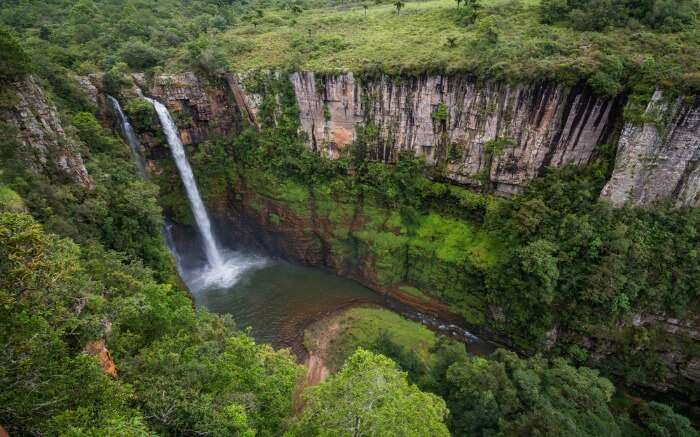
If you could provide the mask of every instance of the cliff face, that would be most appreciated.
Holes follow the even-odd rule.
[[[618,146],[617,159],[612,177],[603,190],[601,197],[619,206],[628,201],[636,205],[644,205],[660,199],[674,199],[678,205],[700,206],[700,96],[696,96],[691,102],[680,98],[666,99],[661,91],[657,91],[653,96],[644,114],[651,121],[638,125],[627,123],[622,132]]]
[[[385,76],[360,80],[350,73],[337,76],[317,76],[308,72],[290,75],[301,113],[301,125],[310,147],[330,157],[338,157],[339,151],[355,139],[357,126],[370,123],[377,127],[378,134],[371,153],[374,159],[391,162],[396,159],[399,151],[412,150],[425,157],[428,162],[446,167],[448,178],[461,183],[478,185],[487,176],[498,192],[507,193],[517,191],[548,166],[562,166],[568,163],[587,164],[594,156],[597,145],[610,141],[621,116],[621,101],[595,97],[588,88],[579,87],[570,89],[554,84],[513,85],[477,82],[465,76],[429,76],[393,79]]]
[[[171,112],[176,116],[181,138],[183,144],[198,144],[214,134],[226,134],[240,128],[242,118],[240,105],[245,104],[245,100],[238,99],[226,81],[210,81],[202,79],[192,73],[184,73],[175,75],[161,76],[156,78],[153,86],[149,87],[142,85],[154,97],[166,105]]]
[[[615,142],[622,123],[623,98],[612,99],[597,97],[586,87],[569,88],[553,84],[512,85],[477,81],[465,76],[427,76],[404,78],[379,77],[359,79],[351,73],[334,76],[317,76],[312,72],[292,73],[289,77],[300,112],[300,125],[310,148],[334,159],[357,138],[358,127],[370,126],[366,138],[371,159],[389,162],[395,161],[400,151],[411,150],[444,170],[447,177],[457,183],[476,186],[488,183],[498,195],[520,192],[533,177],[540,175],[547,166],[584,165],[596,156],[598,145]],[[668,99],[660,92],[655,92],[644,117],[652,121],[639,125],[626,122],[617,142],[617,157],[613,175],[600,196],[618,206],[628,202],[641,206],[668,197],[680,205],[699,205],[700,199],[700,97]],[[245,124],[258,127],[257,113],[263,97],[247,91],[237,77],[228,75],[218,81],[204,80],[191,73],[157,77],[153,86],[142,86],[148,93],[164,102],[177,117],[184,144],[199,143],[213,134],[234,132]]]
[[[56,108],[33,77],[29,76],[23,80],[15,82],[10,85],[10,92],[16,96],[10,108],[0,108],[0,119],[18,129],[18,139],[24,148],[23,152],[27,157],[26,162],[37,172],[45,172],[47,166],[54,166],[77,183],[88,188],[93,184],[84,165],[78,144],[71,136],[66,133]]]

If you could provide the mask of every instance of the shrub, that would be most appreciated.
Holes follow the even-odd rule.
[[[12,34],[5,29],[0,28],[0,80],[14,80],[30,72],[30,61],[29,57]]]
[[[120,52],[121,57],[131,68],[141,70],[150,68],[160,64],[164,57],[163,52],[139,40],[131,40],[123,46]]]

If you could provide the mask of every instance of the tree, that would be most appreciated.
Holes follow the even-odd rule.
[[[448,389],[447,400],[451,412],[452,430],[455,435],[575,435],[579,436],[620,435],[620,431],[610,408],[610,402],[615,389],[611,382],[599,376],[597,371],[583,367],[578,369],[561,360],[549,361],[538,356],[528,359],[519,359],[515,353],[499,350],[489,359],[470,357],[451,366],[447,372]]]
[[[459,9],[462,2],[462,0],[455,0],[455,1],[457,4],[457,9]]]
[[[14,80],[30,72],[30,61],[29,57],[11,33],[5,29],[0,27],[0,80]]]
[[[640,406],[638,414],[641,422],[651,436],[658,437],[696,437],[699,435],[697,431],[693,429],[689,419],[674,412],[672,408],[666,405],[655,402],[651,402]]]
[[[400,0],[398,0],[392,4],[395,6],[397,13],[397,15],[401,15],[400,14],[401,9],[405,6],[405,3]]]
[[[393,361],[385,357],[359,348],[346,362],[341,370],[321,385],[308,389],[305,395],[307,403],[299,422],[290,434],[296,436],[376,436],[380,435],[423,436],[450,436],[444,422],[447,412],[444,401],[435,395],[422,392],[414,385],[407,383],[406,374],[397,370]]]
[[[121,58],[132,68],[140,70],[150,68],[160,64],[164,57],[163,52],[139,40],[131,40],[124,45],[121,51]]]

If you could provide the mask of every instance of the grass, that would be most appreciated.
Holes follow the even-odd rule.
[[[404,285],[399,287],[400,291],[408,295],[416,298],[422,301],[426,302],[430,301],[430,298],[420,290],[417,288],[410,286],[406,285]]]
[[[15,212],[25,211],[26,209],[23,199],[14,191],[8,187],[0,184],[0,212],[4,211]]]
[[[582,32],[560,25],[542,25],[538,19],[538,1],[483,0],[480,19],[474,24],[462,24],[454,0],[432,0],[421,2],[409,2],[398,16],[391,4],[371,5],[366,14],[362,6],[308,10],[297,16],[282,10],[265,10],[263,18],[245,22],[218,36],[234,70],[288,69],[307,70],[323,73],[381,71],[389,73],[442,72],[470,72],[492,80],[506,79],[514,81],[540,79],[553,79],[570,83],[599,74],[593,81],[604,92],[620,92],[608,81],[619,82],[625,76],[641,70],[652,80],[662,84],[680,83],[687,74],[700,71],[700,31],[695,29],[680,33],[662,34],[643,29],[632,30],[623,28],[602,32]],[[490,22],[495,25],[497,37],[488,39],[484,23]],[[454,39],[453,45],[448,44],[448,39]]]
[[[305,344],[312,351],[316,342],[313,340],[333,324],[339,324],[339,330],[327,349],[327,364],[332,371],[338,369],[345,360],[349,356],[359,347],[371,349],[372,345],[376,342],[382,332],[386,332],[395,343],[415,352],[425,364],[430,364],[433,359],[430,350],[437,342],[437,335],[420,324],[404,318],[397,314],[385,309],[369,307],[355,307],[313,325],[305,331]]]

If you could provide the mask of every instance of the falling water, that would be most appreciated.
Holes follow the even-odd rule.
[[[133,161],[136,163],[140,177],[146,177],[145,162],[142,153],[143,149],[137,136],[127,118],[123,112],[119,102],[113,97],[108,95],[107,98],[117,120],[121,134],[129,146],[131,151]]]
[[[187,196],[191,206],[195,221],[204,242],[204,250],[208,263],[207,269],[191,272],[184,272],[183,277],[192,291],[197,291],[209,288],[228,288],[234,285],[248,269],[263,267],[268,261],[264,258],[237,252],[226,252],[224,257],[214,238],[210,221],[199,193],[193,173],[189,164],[175,124],[166,107],[162,104],[152,99],[147,99],[154,105],[185,187]]]
[[[197,226],[204,241],[204,247],[209,266],[213,270],[218,270],[223,267],[224,261],[220,253],[213,235],[210,221],[197,187],[195,179],[187,158],[175,124],[166,107],[159,102],[152,99],[148,99],[154,106],[157,113],[177,167],[180,173],[195,220]]]

